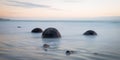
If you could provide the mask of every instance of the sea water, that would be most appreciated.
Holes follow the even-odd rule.
[[[0,21],[0,60],[120,60],[120,22],[108,21],[96,22],[98,21],[63,21]],[[42,33],[31,33],[31,30],[35,28],[37,28],[36,27],[44,30],[50,27],[53,27],[57,29],[60,33],[62,37],[63,38],[55,39],[42,39],[41,37]],[[85,36],[82,34],[88,30],[93,30],[99,35],[95,36]],[[42,44],[49,44],[50,46],[50,48],[46,51],[45,52],[42,46],[44,45]],[[68,56],[64,53],[68,50],[76,52]]]

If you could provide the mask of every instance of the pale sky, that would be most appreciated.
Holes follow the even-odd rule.
[[[77,18],[89,18],[98,17],[115,16],[120,16],[120,0],[0,0],[0,17],[15,18],[31,18],[48,19],[67,19],[74,18],[72,19]]]

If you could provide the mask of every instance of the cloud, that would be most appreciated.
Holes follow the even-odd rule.
[[[30,8],[34,8],[41,7],[46,8],[50,8],[50,6],[46,5],[42,5],[29,2],[25,2],[12,0],[7,0],[7,2],[10,2],[5,5],[12,6],[23,7]]]
[[[34,1],[32,0],[31,1],[27,0],[26,1],[24,0],[25,1],[19,0],[1,0],[0,2],[0,6],[11,6],[15,7],[26,8],[26,9],[29,8],[45,8],[51,10],[62,11],[63,9],[58,8],[60,7],[56,7],[54,6],[49,4],[49,5],[44,4],[41,2],[42,1],[40,0],[39,1],[37,0],[37,4],[36,2],[35,4],[35,0]],[[43,4],[39,4],[41,3]],[[33,2],[34,2],[34,3],[33,4]]]

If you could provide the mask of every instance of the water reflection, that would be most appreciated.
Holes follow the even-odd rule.
[[[45,44],[49,45],[49,48],[56,49],[59,47],[60,43],[60,38],[44,38],[42,39],[43,45]]]
[[[32,36],[30,37],[35,38],[41,38],[41,33],[31,33]]]
[[[90,41],[92,41],[96,40],[97,36],[84,36],[85,40]]]

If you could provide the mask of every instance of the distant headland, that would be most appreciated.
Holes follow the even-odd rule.
[[[10,19],[2,18],[0,18],[0,21],[10,21]]]
[[[0,17],[0,21],[17,21],[21,22],[19,21],[24,22],[22,21],[27,22],[120,22],[120,16],[108,16],[106,17],[102,17],[88,18],[53,18],[49,19],[45,18],[47,19],[37,18],[4,18]]]

